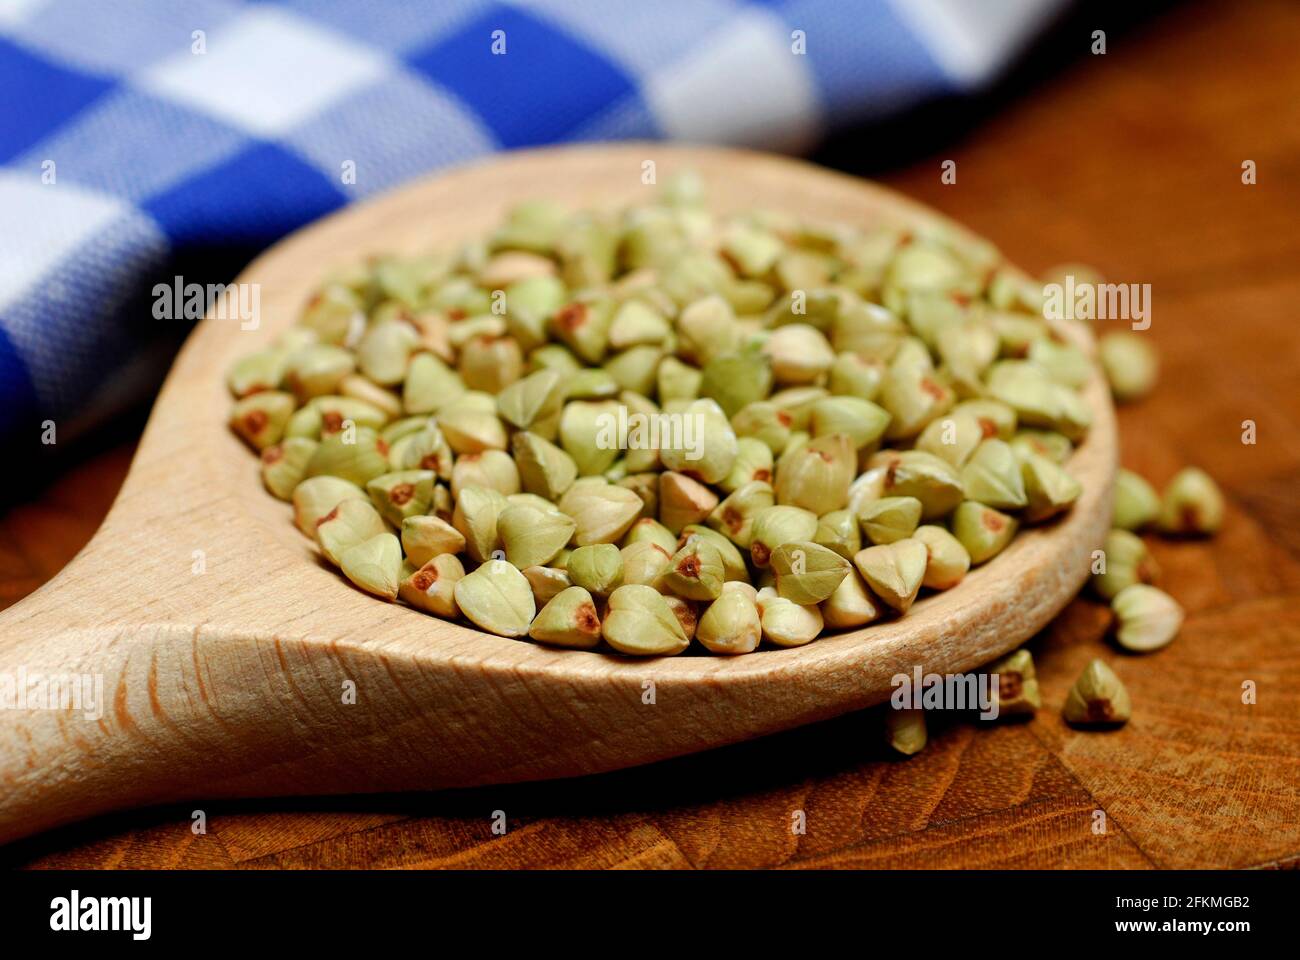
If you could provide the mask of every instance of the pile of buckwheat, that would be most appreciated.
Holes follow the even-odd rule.
[[[823,634],[905,614],[923,591],[944,591],[1007,547],[1022,525],[1046,522],[1069,509],[1082,490],[1066,465],[1091,420],[1080,390],[1093,377],[1093,359],[1041,318],[1041,289],[1010,270],[992,245],[937,227],[909,231],[812,223],[765,210],[717,218],[706,209],[698,182],[688,175],[661,187],[656,203],[611,214],[569,211],[544,201],[518,205],[491,236],[453,252],[369,261],[329,276],[276,345],[237,361],[227,378],[236,400],[230,424],[261,456],[265,487],[293,505],[296,524],[358,589],[506,637],[635,655],[678,655],[694,642],[717,655],[807,644]],[[1176,632],[1182,610],[1148,582],[1151,560],[1133,530],[1153,522],[1182,533],[1213,530],[1223,509],[1212,481],[1198,470],[1179,475],[1161,502],[1144,480],[1121,471],[1107,571],[1093,580],[1121,618],[1119,641],[1134,650],[1160,647]],[[1100,358],[1119,398],[1140,397],[1155,380],[1155,362],[1146,343],[1116,334],[1103,340]],[[1038,706],[1032,661],[1020,650],[1000,663],[1018,681],[1002,712]],[[1120,721],[1096,714],[1097,695],[1082,697],[1077,720]],[[898,748],[910,753],[917,731],[897,727]]]

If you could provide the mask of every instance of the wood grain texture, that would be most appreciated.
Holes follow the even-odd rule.
[[[1300,393],[1294,389],[1300,240],[1292,218],[1300,207],[1299,12],[1293,3],[1195,4],[1116,42],[1105,58],[1086,58],[960,144],[888,180],[996,240],[1014,261],[1035,270],[1071,259],[1098,264],[1112,280],[1154,283],[1156,337],[1164,362],[1161,388],[1149,400],[1120,410],[1122,462],[1162,484],[1183,463],[1197,463],[1218,478],[1231,502],[1225,530],[1211,543],[1148,539],[1165,572],[1162,583],[1190,612],[1177,642],[1143,658],[1121,654],[1106,640],[1109,612],[1085,595],[1032,642],[1046,703],[1032,723],[989,729],[959,718],[938,726],[925,753],[907,762],[888,757],[878,744],[878,717],[870,710],[701,755],[591,778],[435,793],[205,803],[209,834],[190,833],[191,804],[101,818],[0,849],[0,862],[31,867],[658,866],[1210,867],[1300,865],[1300,613]],[[7,597],[46,577],[90,536],[97,520],[73,515],[72,489],[86,502],[120,482],[127,452],[91,464],[46,498],[0,518],[0,568]],[[1116,666],[1134,696],[1134,719],[1115,734],[1080,733],[1061,725],[1057,711],[1081,664],[1096,655]],[[958,185],[939,184],[938,161],[958,160]],[[1259,445],[1240,445],[1240,421],[1259,422]],[[1259,185],[1241,186],[1240,162],[1259,162]],[[1241,680],[1258,683],[1258,704],[1240,704]],[[509,816],[506,837],[490,833],[495,809]],[[1108,832],[1092,834],[1093,810],[1106,811]],[[791,834],[791,815],[806,812],[807,834]]]
[[[634,660],[595,652],[558,650],[480,632],[365,596],[317,559],[316,548],[291,524],[291,508],[263,491],[256,460],[224,425],[230,403],[223,372],[241,354],[262,348],[292,323],[329,262],[426,249],[433,233],[444,247],[482,236],[512,205],[540,194],[575,208],[615,209],[644,200],[640,164],[651,154],[662,177],[693,168],[720,212],[767,206],[819,220],[922,229],[937,215],[880,187],[788,159],[715,148],[622,144],[511,153],[413,185],[307,228],[261,255],[237,280],[261,289],[261,324],[255,331],[211,316],[193,332],[164,386],[120,495],[86,551],[46,587],[0,615],[0,671],[101,677],[109,708],[95,723],[67,711],[5,711],[0,718],[0,842],[106,810],[185,799],[452,787],[596,773],[724,745],[879,703],[890,694],[892,677],[920,665],[928,672],[961,672],[983,664],[1033,635],[1077,592],[1107,525],[1116,451],[1113,410],[1099,372],[1084,389],[1094,424],[1069,463],[1084,492],[1064,518],[1028,530],[955,588],[919,601],[905,617],[795,648],[732,658],[703,656]],[[1088,348],[1092,335],[1073,323],[1061,331]],[[355,702],[344,700],[344,683],[356,683]],[[655,685],[653,703],[641,697],[646,680]]]

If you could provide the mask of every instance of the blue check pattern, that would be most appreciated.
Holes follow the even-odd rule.
[[[808,147],[829,128],[895,113],[923,99],[973,86],[983,75],[935,14],[975,0],[926,0],[927,18],[918,19],[908,0],[421,0],[285,0],[276,3],[229,0],[0,0],[0,438],[38,430],[43,419],[87,428],[153,387],[182,321],[155,321],[148,304],[152,285],[179,272],[201,283],[221,281],[264,246],[325,213],[426,172],[497,150],[544,143],[638,137],[720,141],[791,150]],[[1000,0],[1020,23],[1037,20],[1060,0]],[[994,43],[985,58],[995,65],[1015,52]],[[195,276],[216,263],[229,274]],[[340,174],[348,161],[355,165],[355,183]]]

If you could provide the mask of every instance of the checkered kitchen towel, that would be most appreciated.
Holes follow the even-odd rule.
[[[168,358],[150,345],[177,334],[178,321],[154,321],[146,299],[153,283],[185,268],[186,279],[218,283],[229,276],[193,276],[217,259],[232,269],[283,234],[335,208],[430,170],[500,149],[550,142],[638,137],[727,142],[794,151],[811,144],[828,128],[893,113],[930,96],[977,87],[1055,12],[1063,0],[474,0],[311,0],[272,2],[217,0],[0,0],[0,438],[37,433],[43,419],[86,427],[151,387]],[[356,161],[356,184],[342,183],[341,163]]]

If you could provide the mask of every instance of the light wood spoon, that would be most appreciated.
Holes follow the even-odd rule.
[[[103,678],[102,717],[72,710],[0,709],[0,842],[109,810],[183,800],[202,806],[219,798],[430,789],[586,774],[664,759],[790,728],[884,701],[897,673],[968,671],[1021,644],[1057,613],[1078,590],[1108,526],[1116,450],[1113,410],[1100,377],[1085,389],[1096,419],[1069,466],[1085,491],[1064,520],[1022,533],[1009,549],[949,591],[921,600],[906,617],[795,648],[736,657],[688,656],[638,661],[499,638],[363,595],[325,564],[291,521],[289,507],[262,489],[257,458],[225,427],[231,401],[222,380],[231,360],[267,344],[288,325],[326,269],[373,253],[419,251],[482,236],[516,201],[545,196],[576,207],[610,208],[650,199],[641,179],[643,160],[655,160],[659,179],[686,167],[700,172],[718,212],[758,206],[860,225],[934,223],[939,215],[873,184],[786,159],[725,149],[628,143],[513,153],[420,182],[323,220],[279,243],[249,266],[238,282],[261,284],[261,326],[244,331],[237,321],[208,318],[194,330],[160,394],[124,487],[95,538],[51,583],[0,615],[0,676],[87,675]]]

